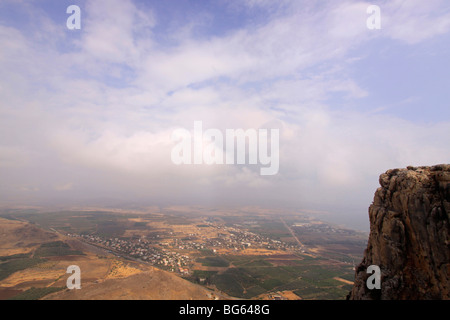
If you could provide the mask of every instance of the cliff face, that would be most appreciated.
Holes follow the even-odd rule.
[[[373,202],[369,209],[370,227],[370,233],[367,247],[362,261],[356,270],[354,287],[347,298],[356,300],[363,299],[450,299],[450,241],[449,237],[450,193],[450,165],[438,165],[431,167],[412,167],[390,170],[380,176],[380,183],[381,187],[377,189]],[[367,289],[366,279],[372,275],[366,272],[369,265],[378,265],[381,270],[381,289]]]

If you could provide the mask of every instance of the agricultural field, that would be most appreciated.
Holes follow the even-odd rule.
[[[205,271],[194,271],[194,277],[190,280],[200,283],[202,278],[207,278],[208,285],[217,287],[218,289],[231,296],[247,299],[258,299],[260,295],[286,291],[293,291],[298,299],[344,299],[351,288],[350,280],[343,282],[335,278],[352,279],[354,273],[352,267],[348,265],[335,263],[331,265],[324,264],[325,260],[312,258],[308,256],[284,255],[252,256],[240,256],[221,256],[220,258],[228,262],[230,267],[219,272]]]
[[[10,239],[12,243],[6,253],[0,256],[0,289],[6,297],[41,297],[50,293],[53,289],[42,290],[42,286],[54,289],[56,295],[59,287],[64,287],[63,264],[81,264],[88,272],[88,279],[92,284],[96,281],[132,277],[144,271],[142,267],[132,267],[130,263],[161,269],[225,297],[247,299],[344,299],[350,290],[354,277],[354,262],[360,259],[364,250],[366,235],[336,227],[301,215],[275,215],[254,213],[244,217],[238,212],[190,212],[171,209],[166,211],[145,213],[91,210],[47,212],[19,211],[0,214],[4,228],[20,228],[21,223],[28,223],[28,229],[41,237],[34,243],[25,235],[24,239]],[[28,246],[22,247],[23,240],[31,242]]]

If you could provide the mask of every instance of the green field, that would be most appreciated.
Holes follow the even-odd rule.
[[[347,275],[348,270],[338,268],[319,266],[321,260],[308,257],[290,257],[293,265],[287,266],[276,266],[269,262],[270,256],[255,256],[228,255],[224,256],[213,256],[196,259],[205,266],[216,267],[230,267],[223,272],[216,272],[195,270],[190,280],[199,283],[198,278],[203,278],[207,279],[206,284],[211,284],[216,286],[220,290],[231,296],[248,299],[254,298],[263,293],[277,291],[290,290],[296,292],[299,296],[310,299],[344,299],[349,290],[338,281],[333,279],[333,277]]]
[[[61,211],[59,212],[45,212],[37,214],[36,213],[20,212],[10,213],[7,215],[1,215],[2,217],[7,216],[15,218],[21,218],[48,230],[52,228],[69,233],[90,234],[96,233],[102,236],[109,237],[118,237],[122,235],[128,226],[126,223],[128,219],[134,217],[133,215],[127,215],[127,219],[121,215],[116,213],[97,211],[77,212],[79,211]]]
[[[34,253],[34,257],[38,258],[39,257],[59,256],[74,255],[84,255],[84,253],[80,251],[76,250],[72,250],[66,243],[60,241],[56,241],[54,242],[46,243],[41,245]]]
[[[201,263],[203,266],[214,267],[227,267],[229,266],[229,262],[225,259],[219,256],[208,256],[206,257],[197,259],[197,261]]]
[[[43,244],[35,250],[33,257],[31,257],[31,253],[25,254],[19,254],[8,256],[4,256],[0,257],[0,280],[7,278],[15,272],[31,268],[43,262],[47,261],[45,257],[55,256],[78,255],[83,255],[84,253],[76,250],[72,250],[66,243],[60,241],[56,241]]]
[[[215,274],[211,276],[210,281],[220,290],[234,297],[250,299],[264,293],[288,290],[292,291],[304,299],[344,299],[350,290],[352,285],[346,285],[334,279],[336,277],[349,278],[351,271],[350,267],[320,265],[321,259],[312,259],[294,260],[296,264],[289,266],[274,266],[262,257],[254,256],[226,256],[225,258],[233,264],[234,268],[229,268],[224,272]]]
[[[198,284],[208,285],[212,283],[211,278],[218,273],[217,272],[217,271],[194,270],[193,274],[191,276],[185,277],[184,276],[185,279]]]
[[[213,277],[212,280],[213,284],[215,284],[218,289],[232,296],[242,298],[250,298],[254,296],[265,292],[266,290],[258,285],[258,280],[250,276],[244,269],[236,268],[232,268],[221,274],[219,274]]]
[[[36,258],[22,258],[20,259],[15,259],[9,260],[0,264],[0,280],[2,280],[14,273],[34,266],[45,261],[44,259]]]
[[[272,266],[271,262],[266,261],[263,256],[248,256],[230,255],[226,255],[225,258],[231,263],[235,266],[245,266],[249,267],[254,266],[256,267],[261,266]]]
[[[0,256],[0,262],[6,261],[14,259],[18,259],[29,258],[31,255],[31,253],[27,253],[25,254],[18,254],[7,256]]]

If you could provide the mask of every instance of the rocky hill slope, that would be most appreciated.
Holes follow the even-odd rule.
[[[154,268],[152,270],[120,279],[108,279],[98,284],[88,284],[80,290],[65,290],[45,297],[46,300],[212,300],[217,297],[212,291],[189,282],[175,275],[165,271]]]
[[[449,237],[450,193],[450,165],[437,165],[430,167],[409,167],[405,169],[392,169],[381,175],[379,180],[381,187],[376,191],[373,203],[369,208],[370,232],[367,248],[364,253],[364,258],[357,268],[354,286],[348,298],[353,300],[366,299],[450,299],[450,241]],[[367,273],[367,268],[371,265],[376,265],[380,267],[381,273],[381,289],[368,289],[366,281],[372,275]]]

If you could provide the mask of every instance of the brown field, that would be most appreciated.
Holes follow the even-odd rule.
[[[289,300],[301,300],[301,297],[297,296],[294,292],[290,291],[282,291],[281,294],[283,296]]]
[[[299,264],[297,262],[293,260],[289,260],[273,259],[267,259],[266,261],[270,263],[275,266],[294,266]]]
[[[347,280],[337,277],[334,277],[333,279],[343,282],[343,283],[353,285],[354,283],[354,282]]]
[[[81,277],[83,282],[94,281],[105,278],[109,272],[111,265],[111,260],[107,259],[99,259],[94,255],[88,255],[86,256],[69,256],[69,259],[64,259],[67,257],[49,257],[47,262],[34,267],[19,271],[14,273],[7,278],[0,281],[0,287],[12,288],[25,290],[32,287],[53,286],[65,286],[67,279],[70,275],[66,273],[67,267],[71,265],[78,265],[81,270]]]
[[[277,255],[273,255],[269,257],[269,258],[265,260],[275,266],[293,266],[298,265],[298,261],[303,259],[303,258],[296,255],[284,254],[279,254]]]
[[[260,248],[248,248],[237,251],[236,251],[232,249],[223,248],[219,248],[218,250],[217,248],[217,254],[226,255],[255,255],[266,256],[277,255],[285,253],[285,251],[279,250],[271,250]]]
[[[7,288],[1,288],[0,286],[0,300],[5,300],[14,296],[22,292],[24,291],[22,290]]]
[[[58,239],[58,235],[43,230],[26,222],[11,220],[0,218],[0,256],[5,256],[24,253],[29,253],[41,243],[49,241],[54,241]]]
[[[296,255],[288,254],[275,254],[271,255],[270,259],[279,260],[302,260],[302,258]]]
[[[106,275],[106,279],[125,278],[129,276],[137,274],[142,272],[142,269],[138,269],[131,266],[130,263],[126,263],[122,261],[116,259],[111,262],[109,273]],[[145,270],[147,271],[151,270],[151,268],[146,266],[145,265]]]
[[[202,264],[198,262],[194,262],[192,268],[192,270],[207,271],[216,271],[220,273],[224,272],[225,271],[232,266],[230,264],[230,267],[221,267],[203,266]]]
[[[18,271],[12,274],[8,277],[0,281],[0,290],[4,296],[10,296],[15,290],[22,291],[34,287],[65,286],[67,279],[70,275],[66,273],[67,267],[71,265],[78,265],[82,271],[82,279],[84,282],[93,281],[104,278],[108,274],[111,264],[111,260],[105,259],[98,259],[97,255],[88,252],[84,255],[53,256],[45,258],[47,261],[33,267]],[[59,240],[64,241],[66,238],[58,234],[45,231],[31,224],[25,222],[9,220],[0,218],[0,255],[4,256],[8,256],[19,253],[26,253],[31,252],[42,244],[46,242]],[[71,243],[78,243],[76,240]]]
[[[138,230],[128,229],[123,233],[123,237],[127,237],[130,238],[135,236],[142,237],[146,236],[148,234],[148,230]]]
[[[67,290],[59,292],[46,296],[44,300],[211,300],[218,296],[213,292],[203,287],[196,285],[167,272],[153,268],[149,271],[143,272],[123,278],[107,279],[100,283],[90,283],[85,285],[79,290]]]

